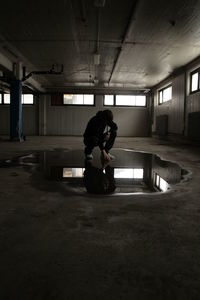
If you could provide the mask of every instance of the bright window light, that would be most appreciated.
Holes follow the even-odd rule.
[[[79,178],[83,177],[83,174],[85,169],[83,168],[63,168],[63,178]]]
[[[72,177],[72,169],[68,168],[63,168],[63,177],[66,178]]]
[[[168,184],[164,179],[160,178],[160,188],[163,192],[167,191],[168,187]]]
[[[118,168],[114,169],[114,178],[134,178],[133,171],[133,169],[116,169]]]
[[[104,98],[104,105],[114,105],[114,95],[105,95]]]
[[[157,174],[155,174],[155,186],[161,191],[166,192],[168,190],[169,186],[167,182]]]
[[[82,104],[84,103],[84,99],[83,95],[74,95],[73,98],[73,104],[79,104],[77,105]]]
[[[144,170],[142,169],[134,169],[134,178],[137,179],[142,179],[144,176]]]
[[[94,95],[88,94],[83,95],[84,97],[83,102],[84,100],[83,104],[86,105],[93,105],[94,103]]]
[[[193,74],[191,79],[192,81],[191,90],[192,92],[198,90],[198,83],[199,77],[199,73],[198,72]]]
[[[31,94],[23,94],[22,97],[22,104],[34,104],[33,95]]]
[[[0,104],[2,104],[2,94],[0,94]]]
[[[159,187],[159,184],[160,178],[157,174],[156,176],[156,186]]]
[[[166,102],[172,100],[172,86],[168,86],[170,87],[165,88],[161,90],[160,89],[158,96],[159,94],[159,104],[163,104],[161,103]]]
[[[144,106],[142,107],[146,106],[146,95],[109,95],[104,95],[104,105],[117,106]]]
[[[114,171],[114,178],[129,179],[142,179],[143,177],[143,171],[144,173],[143,169],[136,169],[126,168],[128,169],[122,168],[115,168]]]
[[[21,101],[22,99],[22,104],[34,104],[34,98],[32,94],[22,94],[22,98]],[[10,94],[4,94],[4,102],[3,100],[4,104],[10,104]]]
[[[146,96],[142,95],[137,95],[136,98],[136,106],[146,106]]]
[[[163,91],[159,91],[159,103],[163,103]]]
[[[164,102],[168,101],[172,99],[172,87],[171,86],[163,90],[163,102]]]
[[[4,94],[4,104],[10,104],[10,94]]]
[[[63,98],[64,104],[73,104],[73,95],[71,94],[64,94],[64,100]]]
[[[133,95],[116,95],[116,105],[123,106],[135,106],[135,96]]]
[[[94,95],[86,94],[64,94],[63,102],[64,104],[75,105],[94,105]]]

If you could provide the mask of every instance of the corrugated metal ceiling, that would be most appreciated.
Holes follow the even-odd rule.
[[[0,33],[4,38],[0,43],[1,48],[6,47],[13,51],[18,50],[17,56],[24,61],[28,72],[36,70],[49,70],[53,64],[57,66],[64,65],[64,73],[59,75],[34,76],[45,88],[54,90],[70,86],[118,86],[137,89],[142,88],[150,88],[165,78],[175,70],[191,61],[200,55],[200,1],[172,0],[165,1],[141,0],[107,0],[104,7],[98,9],[92,0],[27,1],[21,0],[17,2],[6,1],[1,4]],[[94,66],[94,55],[97,51],[100,55],[100,65]]]

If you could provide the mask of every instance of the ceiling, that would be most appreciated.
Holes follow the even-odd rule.
[[[33,75],[34,79],[47,91],[64,89],[68,87],[103,87],[139,89],[151,88],[167,77],[173,72],[196,58],[200,55],[200,1],[194,0],[157,0],[87,0],[29,1],[21,0],[19,1],[4,1],[1,5],[0,30],[0,51],[7,55],[12,61],[22,61],[27,73],[34,71],[47,71],[51,69],[53,64],[55,72],[60,72],[63,64],[64,70],[60,75]],[[99,64],[95,64],[94,59],[96,53],[96,58],[101,60]]]

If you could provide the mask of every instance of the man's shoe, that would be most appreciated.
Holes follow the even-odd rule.
[[[93,159],[93,155],[91,154],[87,154],[86,157],[86,159],[91,160]]]
[[[111,160],[115,160],[115,156],[111,155],[113,154],[107,153],[110,159]]]

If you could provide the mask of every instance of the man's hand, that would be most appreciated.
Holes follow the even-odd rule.
[[[108,155],[105,150],[102,150],[102,155],[104,160],[109,162],[110,161],[110,157]]]
[[[101,161],[102,164],[102,168],[103,170],[109,165],[110,161],[105,161],[103,158]]]
[[[110,133],[108,132],[107,132],[104,137],[104,141],[108,141],[110,137]]]

